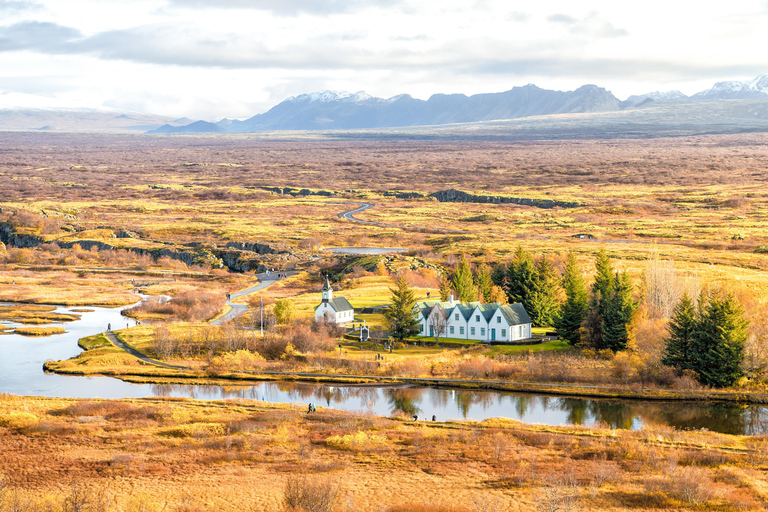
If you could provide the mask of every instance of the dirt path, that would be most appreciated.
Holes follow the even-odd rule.
[[[190,368],[182,366],[168,364],[151,358],[127,345],[123,342],[111,331],[107,331],[103,333],[112,344],[146,363],[168,368],[174,369],[189,370]]]

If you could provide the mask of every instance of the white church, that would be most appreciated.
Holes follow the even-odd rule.
[[[333,290],[326,275],[325,283],[321,291],[322,295],[322,302],[315,309],[315,320],[319,322],[333,323],[339,325],[347,324],[354,321],[354,309],[346,298],[342,297],[333,298]]]
[[[424,301],[417,302],[415,309],[421,328],[420,336],[434,337],[436,328],[442,330],[441,337],[483,341],[484,342],[510,342],[528,339],[532,337],[531,320],[523,305],[519,303],[503,305],[496,303],[483,304],[479,302],[462,303],[455,302],[452,295],[447,302],[442,302],[438,300]],[[444,320],[439,320],[436,315],[442,315]]]

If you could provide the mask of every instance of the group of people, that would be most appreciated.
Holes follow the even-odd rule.
[[[309,403],[307,414],[311,413],[316,412],[316,408],[315,404],[311,403]]]
[[[413,415],[413,419],[414,421],[418,421],[418,415]],[[432,419],[433,422],[436,421],[436,415],[434,415],[433,414]]]
[[[277,275],[276,279],[283,279],[287,277],[287,273],[283,272],[279,272]],[[270,275],[271,274],[276,272],[276,269],[268,269],[266,272],[266,276],[269,277]]]

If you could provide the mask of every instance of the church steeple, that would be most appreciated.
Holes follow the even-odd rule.
[[[327,274],[325,277],[325,283],[321,291],[322,293],[322,302],[324,303],[328,302],[332,300],[332,296],[333,290],[331,286]]]

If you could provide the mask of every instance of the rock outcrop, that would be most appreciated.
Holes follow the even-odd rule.
[[[514,204],[537,207],[547,209],[556,207],[567,208],[573,208],[581,206],[579,203],[544,199],[518,198],[503,196],[497,196],[477,195],[453,189],[431,193],[428,197],[432,197],[441,202],[485,203],[500,204]]]

